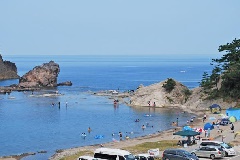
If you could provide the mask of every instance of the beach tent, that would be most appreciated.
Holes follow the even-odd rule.
[[[238,119],[236,120],[240,120],[240,109],[238,108],[229,108],[231,109],[228,109],[227,108],[226,113],[229,117],[234,116]]]
[[[231,116],[229,119],[230,122],[236,122],[237,120],[238,119],[234,116]]]
[[[206,123],[204,126],[204,130],[206,130],[210,129],[210,130],[214,129],[214,126],[210,123]]]
[[[194,130],[189,126],[184,126],[182,129],[183,131],[188,130]]]
[[[198,135],[200,135],[200,132],[196,132],[191,130],[181,130],[183,131],[179,131],[172,134],[175,135],[184,136],[188,137],[188,140],[186,141],[190,142],[191,142],[191,141],[190,137]]]
[[[217,114],[221,112],[221,108],[218,104],[214,104],[209,107],[211,110],[211,112]]]
[[[201,135],[199,134],[201,133],[190,130],[181,130],[183,131],[179,131],[172,134],[174,135],[185,136],[192,136]]]

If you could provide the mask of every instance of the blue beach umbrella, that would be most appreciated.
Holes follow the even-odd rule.
[[[210,123],[206,123],[204,126],[204,130],[206,130],[210,129],[210,130],[214,129],[214,126]]]

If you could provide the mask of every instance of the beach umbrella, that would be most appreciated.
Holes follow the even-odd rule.
[[[201,133],[190,130],[181,130],[183,131],[179,131],[172,134],[174,135],[185,136],[192,136],[201,135],[199,134]]]
[[[183,131],[186,130],[194,130],[189,126],[184,126],[182,129]]]
[[[210,123],[206,123],[204,126],[204,130],[206,130],[210,129],[210,130],[214,129],[214,126]]]
[[[230,122],[236,122],[237,120],[238,119],[234,116],[231,116],[229,119]]]

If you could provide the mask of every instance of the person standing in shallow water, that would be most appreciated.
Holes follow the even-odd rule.
[[[89,127],[88,129],[88,133],[90,133],[91,132],[91,128]]]
[[[122,132],[119,132],[120,141],[122,141]]]

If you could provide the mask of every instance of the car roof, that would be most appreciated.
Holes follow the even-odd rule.
[[[223,143],[225,142],[217,141],[212,141],[206,140],[208,141],[202,141],[202,143],[208,142],[219,143],[217,144]]]
[[[199,148],[207,148],[205,147],[212,148],[219,148],[221,146],[214,146],[208,145],[210,146],[203,146]]]
[[[185,151],[187,150],[179,149],[167,149],[164,151]]]

